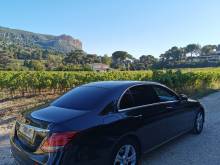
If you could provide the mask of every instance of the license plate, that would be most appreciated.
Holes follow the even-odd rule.
[[[28,126],[29,125],[21,124],[20,124],[19,128],[19,132],[30,140],[32,140],[34,135],[34,129],[33,128]]]

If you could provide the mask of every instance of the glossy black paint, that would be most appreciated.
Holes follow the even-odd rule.
[[[199,102],[181,97],[171,90],[161,84],[152,82],[128,81],[109,81],[107,82],[97,82],[84,85],[84,87],[91,87],[102,88],[108,91],[107,96],[96,105],[98,106],[87,111],[57,107],[53,104],[45,108],[37,110],[25,116],[22,122],[38,127],[49,129],[48,137],[51,133],[74,131],[78,132],[77,136],[67,145],[61,150],[55,153],[50,154],[37,151],[37,149],[31,149],[17,134],[15,128],[15,132],[11,138],[11,146],[14,157],[22,164],[34,164],[35,161],[39,164],[107,164],[110,160],[110,155],[116,144],[125,138],[131,138],[137,142],[141,149],[141,153],[145,153],[177,136],[188,131],[192,130],[195,118],[197,112],[204,109]],[[144,106],[134,107],[129,109],[119,110],[118,102],[123,94],[127,89],[137,85],[158,86],[164,88],[173,94],[177,99],[174,101],[159,102]],[[39,145],[34,147],[39,148]]]

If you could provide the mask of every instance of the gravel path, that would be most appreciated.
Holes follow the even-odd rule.
[[[180,137],[150,153],[145,155],[143,158],[143,165],[204,165],[220,165],[220,92],[217,92],[201,99],[201,102],[205,108],[206,112],[206,120],[205,124],[204,129],[201,135],[197,136],[198,135],[187,134]],[[8,139],[9,133],[10,125],[4,122],[6,119],[0,119],[0,165],[5,165],[9,164],[9,165],[13,164],[13,159],[10,155],[10,147]]]
[[[9,117],[11,118],[0,118],[0,165],[10,165],[15,164],[12,162],[14,162],[12,157],[10,153],[10,149],[9,138],[10,130],[12,127],[11,121],[15,120],[14,117]]]
[[[143,165],[220,165],[220,92],[217,92],[205,97],[200,100],[205,108],[206,112],[206,119],[204,129],[201,135],[197,135],[187,134],[182,136],[150,153],[145,155]]]

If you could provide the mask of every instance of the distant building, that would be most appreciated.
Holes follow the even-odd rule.
[[[108,65],[101,63],[95,63],[91,64],[91,67],[93,71],[98,71],[99,72],[106,71],[110,70],[110,69],[109,65]]]
[[[215,63],[219,63],[220,61],[220,44],[217,49],[213,53],[206,55],[199,56],[195,57],[189,57],[188,56],[187,61],[192,62],[190,61],[195,62],[206,62]]]

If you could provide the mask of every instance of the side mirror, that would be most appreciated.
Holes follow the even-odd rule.
[[[189,100],[188,99],[188,98],[185,94],[180,94],[180,96],[179,94],[180,100],[185,101]]]

